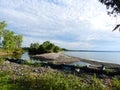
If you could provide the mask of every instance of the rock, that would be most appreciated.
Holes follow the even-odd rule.
[[[9,61],[4,62],[8,64],[11,62]]]

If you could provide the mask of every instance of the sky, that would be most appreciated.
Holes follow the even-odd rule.
[[[22,34],[23,36],[23,41],[22,46],[29,46],[31,42],[32,43],[38,42],[41,44],[46,41],[50,41],[55,44],[63,48],[71,49],[88,50],[116,50],[116,51],[120,50],[120,32],[116,31],[112,32],[112,31],[115,26],[115,25],[119,23],[119,17],[115,18],[112,16],[107,15],[107,11],[106,7],[96,0],[0,0],[0,21],[6,21],[8,25],[6,28],[10,30],[15,32],[17,34]]]

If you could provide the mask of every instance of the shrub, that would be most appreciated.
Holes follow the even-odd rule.
[[[44,42],[44,43],[40,45],[37,43],[31,44],[29,51],[30,54],[36,54],[49,53],[56,52],[56,53],[61,51],[63,50],[59,47],[55,45],[49,41],[48,41]],[[39,46],[38,47],[38,45],[39,45]]]
[[[5,60],[2,58],[0,58],[0,64],[3,64]]]
[[[120,80],[117,78],[113,78],[113,82],[114,90],[120,90]]]

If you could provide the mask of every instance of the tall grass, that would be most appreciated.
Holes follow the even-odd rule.
[[[67,73],[56,71],[58,72],[53,72],[41,73],[41,74],[30,72],[31,73],[21,75],[21,76],[14,74],[14,71],[0,71],[0,90],[109,90],[109,86],[105,85],[104,82],[106,80],[98,78],[97,77],[96,75],[92,76],[86,74],[82,74],[85,75],[80,77],[70,74],[65,74]],[[120,90],[120,80],[117,78],[113,78],[112,80],[111,78],[112,84],[111,82],[112,86],[110,89],[111,90]],[[31,65],[30,62],[27,62],[27,65]],[[0,59],[0,63],[4,62],[2,61],[4,60]],[[38,66],[40,65],[36,65],[34,66]],[[27,71],[26,69],[25,74]],[[0,65],[2,65],[1,63]]]
[[[91,84],[87,82],[84,82],[84,78],[77,77],[73,75],[67,75],[63,73],[55,73],[39,74],[35,74],[33,73],[28,75],[20,76],[16,76],[12,75],[12,72],[11,75],[6,72],[4,72],[0,71],[0,90],[107,90],[106,87],[103,86],[103,82],[99,80],[99,79],[95,77],[91,78],[91,82],[92,82]]]
[[[113,78],[113,86],[114,90],[120,90],[120,80],[116,78]]]

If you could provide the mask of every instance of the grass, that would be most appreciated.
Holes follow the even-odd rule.
[[[11,76],[8,72],[4,72],[0,71],[0,90],[107,90],[106,87],[103,86],[103,82],[99,80],[99,79],[95,77],[91,78],[92,84],[91,84],[87,82],[83,82],[84,80],[84,78],[77,77],[73,75],[67,75],[63,73],[55,73],[39,74],[33,74],[21,76],[15,76],[11,74]],[[119,90],[120,88],[118,84],[116,88]],[[114,81],[116,87],[116,80],[115,82]]]
[[[84,76],[79,77],[75,75],[69,74],[65,74],[67,73],[56,71],[58,72],[41,73],[40,74],[36,73],[31,73],[20,75],[16,75],[15,76],[14,71],[0,71],[0,90],[120,90],[120,80],[116,77],[111,79],[111,88],[107,83],[105,86],[105,80],[103,79],[97,78],[97,76],[95,74],[92,76],[85,74],[83,74]],[[3,59],[0,59],[0,64],[1,66],[4,61]],[[30,64],[31,66],[31,62],[25,62],[29,65]],[[36,67],[39,67],[39,64],[35,64]],[[25,70],[25,74],[27,71],[28,70]]]
[[[120,80],[119,79],[115,77],[114,79],[113,77],[113,81],[111,82],[113,82],[113,86],[114,90],[120,90]]]
[[[1,54],[6,55],[15,55],[22,54],[23,53],[23,49],[19,48],[17,49],[13,49],[9,50],[2,48],[0,48],[0,54],[3,55]]]
[[[5,60],[1,58],[0,59],[0,65],[4,63]]]

